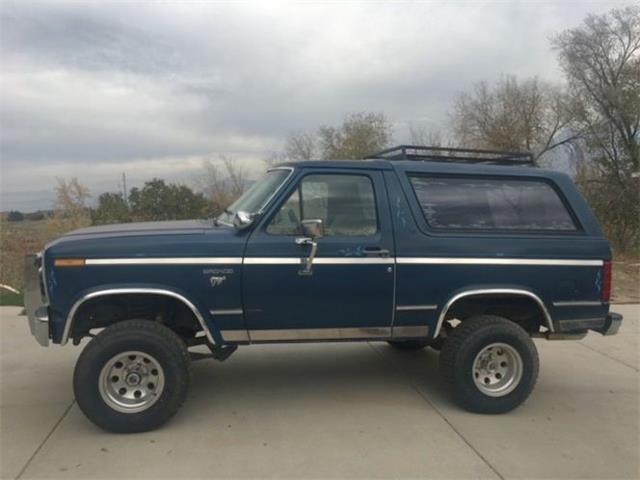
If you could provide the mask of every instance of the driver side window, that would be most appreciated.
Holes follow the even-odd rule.
[[[371,236],[377,232],[377,216],[373,186],[369,177],[364,175],[313,174],[304,177],[298,187],[282,206],[266,229],[267,233],[274,235],[289,235],[293,236],[302,234],[301,220],[320,219],[324,222],[325,236]]]

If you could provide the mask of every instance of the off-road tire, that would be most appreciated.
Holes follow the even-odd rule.
[[[424,340],[391,340],[386,343],[395,349],[403,351],[415,351],[423,349],[429,345],[428,341]]]
[[[538,376],[539,362],[536,347],[526,331],[516,324],[504,318],[491,315],[481,315],[464,321],[451,331],[445,340],[439,358],[441,374],[451,391],[456,402],[467,410],[478,413],[492,414],[505,413],[515,408],[525,401],[533,390]],[[515,349],[520,355],[522,362],[522,376],[514,390],[503,396],[493,397],[484,393],[477,387],[473,377],[473,363],[479,352],[492,343],[504,343]]]
[[[429,342],[427,346],[432,349],[440,352],[444,343],[445,337],[440,336],[430,341]]]
[[[163,424],[174,415],[185,400],[190,380],[190,358],[184,342],[171,330],[165,326],[156,322],[145,320],[126,320],[109,326],[97,335],[85,348],[78,359],[74,372],[73,384],[76,400],[83,413],[95,424],[105,430],[120,433],[132,433],[152,430]],[[164,388],[155,402],[145,410],[135,413],[125,413],[117,411],[107,404],[100,393],[99,384],[101,371],[107,362],[118,354],[126,351],[137,351],[151,355],[158,361],[164,373]]]

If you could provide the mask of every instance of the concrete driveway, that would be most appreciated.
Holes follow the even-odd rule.
[[[59,477],[64,478],[202,477],[379,478],[427,477],[466,478],[635,478],[639,477],[639,368],[638,349],[640,305],[615,306],[626,317],[619,336],[606,338],[591,333],[581,342],[538,342],[542,364],[537,387],[527,403],[512,413],[495,417],[469,414],[451,403],[438,377],[436,353],[430,350],[414,353],[398,353],[382,343],[320,344],[241,347],[225,364],[207,360],[194,363],[194,379],[188,400],[175,418],[161,430],[145,434],[117,435],[104,433],[86,420],[73,401],[71,382],[74,363],[80,349],[69,346],[42,348],[30,337],[25,317],[18,317],[19,308],[1,307],[1,472],[3,478]]]

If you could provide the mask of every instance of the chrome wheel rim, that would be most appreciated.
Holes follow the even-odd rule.
[[[518,351],[508,344],[502,343],[493,343],[483,348],[476,356],[473,365],[473,370],[472,374],[475,385],[483,394],[493,397],[499,397],[504,396],[512,392],[519,384],[522,378],[523,370],[523,361]]]
[[[159,362],[152,356],[146,353],[138,351],[125,351],[114,356],[103,366],[99,379],[99,389],[102,399],[113,409],[122,413],[138,413],[151,407],[160,397],[164,388],[165,380],[164,372]]]

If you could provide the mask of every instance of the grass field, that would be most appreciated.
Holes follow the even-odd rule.
[[[23,296],[21,292],[17,294],[0,288],[0,306],[23,306]]]
[[[14,222],[0,221],[0,284],[8,285],[21,291],[23,284],[24,255],[40,251],[52,236],[47,220],[33,221],[26,220],[21,222]],[[17,301],[15,296],[9,296],[5,298],[3,293],[0,301]]]

